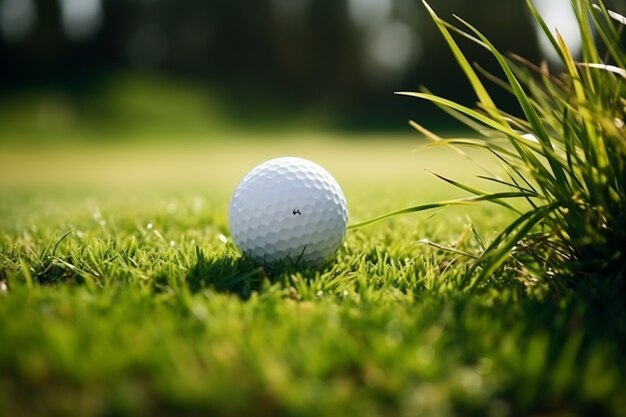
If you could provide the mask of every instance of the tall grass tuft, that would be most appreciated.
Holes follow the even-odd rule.
[[[626,108],[626,54],[620,39],[626,18],[606,8],[602,2],[594,3],[589,0],[571,0],[583,43],[582,62],[577,62],[560,35],[550,30],[532,3],[527,0],[529,10],[562,60],[562,73],[553,76],[546,63],[535,66],[517,56],[504,56],[479,30],[455,15],[456,26],[442,20],[428,4],[424,4],[473,88],[478,100],[476,108],[470,108],[426,91],[398,93],[430,101],[478,133],[476,138],[443,138],[414,122],[410,123],[437,146],[481,148],[491,153],[504,165],[504,177],[489,176],[483,178],[507,188],[504,192],[490,193],[441,177],[446,181],[472,194],[470,198],[408,208],[382,217],[453,204],[465,204],[483,201],[499,204],[517,212],[517,218],[496,237],[477,258],[472,270],[471,286],[477,286],[511,263],[522,265],[524,273],[542,278],[554,286],[575,285],[591,280],[616,283],[622,293],[626,291],[626,130],[624,123]],[[470,64],[453,35],[469,39],[489,51],[498,62],[503,74],[502,80]],[[485,78],[508,90],[517,100],[524,117],[516,117],[498,108],[482,82]],[[514,200],[521,200],[527,203],[518,205]]]

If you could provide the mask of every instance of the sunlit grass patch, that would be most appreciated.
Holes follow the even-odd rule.
[[[470,198],[415,206],[385,215],[381,218],[452,205],[489,202],[512,209],[518,217],[478,254],[472,270],[472,286],[480,285],[506,268],[521,266],[519,273],[539,278],[559,293],[567,286],[585,281],[608,281],[614,283],[617,291],[623,292],[626,273],[626,203],[626,131],[624,123],[626,53],[621,40],[624,17],[588,0],[572,2],[582,41],[582,62],[577,62],[558,33],[553,34],[529,0],[528,6],[536,21],[552,44],[564,68],[562,74],[552,75],[546,64],[535,66],[518,57],[507,58],[476,28],[458,16],[459,28],[440,18],[430,6],[425,5],[471,85],[478,100],[476,108],[465,106],[427,91],[400,93],[430,101],[475,131],[478,137],[442,138],[413,121],[413,126],[437,145],[454,149],[465,148],[483,149],[503,166],[504,175],[492,174],[482,177],[486,182],[504,187],[496,192],[486,191],[463,182],[441,177],[445,181],[471,194]],[[503,75],[502,80],[470,64],[452,34],[469,39],[489,51],[498,63]],[[481,79],[481,74],[516,97],[522,115],[512,115],[498,108]],[[524,200],[527,204],[525,210],[511,205],[510,200]]]
[[[50,156],[47,149],[16,149],[0,155],[3,161],[22,161],[0,167],[4,175],[0,197],[0,411],[4,415],[169,415],[192,414],[231,415],[269,414],[274,415],[503,415],[589,413],[617,414],[624,406],[626,364],[619,352],[626,333],[626,314],[613,303],[567,294],[556,302],[540,283],[525,279],[493,279],[471,295],[463,291],[472,260],[463,254],[482,250],[477,234],[487,241],[494,238],[498,228],[509,223],[512,217],[499,207],[461,207],[394,219],[349,232],[343,246],[329,263],[318,269],[287,268],[270,271],[242,258],[230,240],[226,216],[230,192],[244,173],[266,155],[297,154],[320,162],[335,174],[345,191],[353,221],[365,219],[396,206],[458,196],[454,187],[445,187],[422,168],[441,169],[471,182],[480,170],[439,150],[410,152],[421,144],[404,139],[359,145],[335,137],[331,140],[292,143],[280,141],[199,146],[155,147],[144,151],[138,146],[99,148],[69,147]],[[34,171],[20,177],[17,167]]]

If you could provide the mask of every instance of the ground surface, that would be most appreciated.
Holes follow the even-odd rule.
[[[349,232],[344,246],[330,265],[318,270],[286,269],[272,273],[241,259],[229,238],[226,215],[230,193],[241,177],[258,162],[278,155],[297,155],[319,162],[337,177],[349,200],[351,223],[408,205],[464,195],[424,172],[426,168],[464,181],[481,172],[476,165],[445,150],[410,151],[420,145],[413,137],[373,137],[364,142],[325,133],[279,139],[234,137],[212,143],[152,144],[148,142],[78,145],[67,147],[2,145],[0,152],[0,415],[312,415],[405,416],[416,415],[624,415],[626,408],[626,359],[623,354],[626,331],[625,304],[598,289],[558,295],[544,291],[540,283],[494,280],[473,293],[461,290],[469,260],[420,242],[424,239],[476,253],[479,244],[468,231],[472,223],[486,242],[511,218],[491,207],[454,209],[413,215]]]

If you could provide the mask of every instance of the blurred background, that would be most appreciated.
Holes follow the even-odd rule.
[[[435,108],[413,99],[393,95],[396,90],[417,90],[422,85],[439,94],[469,103],[475,100],[435,27],[419,0],[188,0],[184,2],[169,0],[0,0],[0,141],[41,142],[67,140],[93,141],[130,140],[140,137],[212,138],[233,130],[262,134],[280,131],[329,130],[358,133],[409,131],[406,121],[413,118],[430,127],[452,129],[456,126]],[[432,5],[440,16],[451,19],[454,12],[482,30],[502,51],[513,51],[533,61],[550,58],[522,0],[432,0]],[[575,48],[576,36],[568,0],[536,0],[537,5],[551,25],[559,27]],[[462,41],[471,59],[497,73],[494,63],[481,49]],[[516,111],[508,96],[494,88],[494,92],[504,107]]]

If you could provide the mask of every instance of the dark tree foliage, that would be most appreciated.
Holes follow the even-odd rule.
[[[242,92],[275,97],[294,104],[308,105],[314,103],[347,109],[354,115],[377,114],[380,120],[385,120],[385,112],[397,113],[399,99],[391,94],[396,89],[414,89],[426,84],[443,95],[471,99],[470,93],[418,0],[395,0],[386,22],[400,22],[411,30],[416,41],[414,57],[400,68],[390,72],[371,64],[368,49],[378,22],[370,28],[360,26],[351,19],[349,0],[302,0],[300,8],[281,13],[278,0],[193,0],[179,1],[102,0],[102,22],[95,35],[83,41],[69,40],[62,29],[60,4],[50,0],[35,0],[38,13],[36,28],[25,38],[16,43],[0,38],[0,86],[3,91],[39,85],[79,85],[94,76],[100,77],[110,72],[134,68],[162,72],[216,85],[235,95]],[[443,16],[454,13],[465,17],[480,27],[504,50],[510,50],[530,58],[538,58],[534,32],[523,1],[504,2],[496,0],[454,0],[433,4]],[[469,48],[469,55],[481,61],[482,50]],[[412,103],[406,115],[416,109]]]

